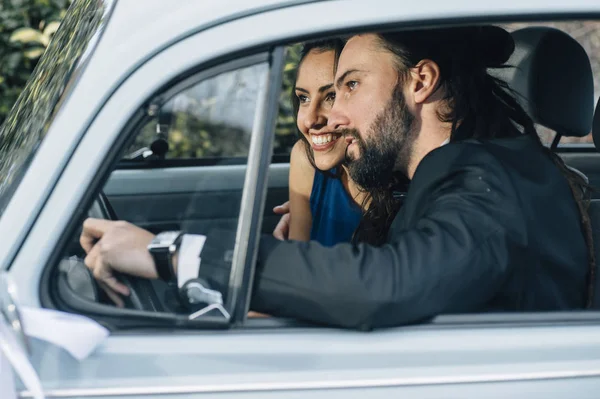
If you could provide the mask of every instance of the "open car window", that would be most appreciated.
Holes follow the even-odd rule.
[[[275,159],[279,155],[286,157],[299,137],[291,98],[301,44],[285,42],[286,60],[277,65],[280,70],[272,71],[266,55],[260,61],[237,59],[191,75],[175,82],[151,99],[147,99],[143,118],[131,124],[126,144],[118,149],[122,154],[118,166],[114,164],[102,190],[104,196],[92,208],[106,215],[131,222],[153,233],[169,230],[178,230],[210,236],[213,231],[233,231],[222,244],[230,249],[225,261],[235,265],[233,272],[221,276],[236,293],[222,291],[227,325],[232,317],[240,324],[248,307],[257,242],[261,234],[270,234],[279,218],[271,213],[272,206],[287,201],[289,185],[287,165]],[[117,315],[134,318],[144,316],[134,312],[169,314],[185,317],[191,315],[166,283],[133,279],[128,282],[138,294],[126,299],[125,310],[114,308],[110,299],[94,283],[83,263],[84,255],[75,235],[56,268],[56,296],[58,304],[66,309],[83,313],[110,314],[112,322]],[[595,41],[579,37],[592,62],[596,88],[598,84],[598,48]],[[276,101],[265,103],[265,93],[269,78],[279,74],[283,83],[276,90]],[[440,323],[469,323],[469,316],[441,316]],[[280,320],[256,319],[246,320],[247,325],[279,325]],[[256,121],[269,116],[277,121],[274,132]],[[225,315],[221,310],[214,308],[200,315],[207,320]],[[274,134],[267,139],[257,140],[254,158],[251,152],[253,138],[266,132]],[[473,316],[473,323],[497,322],[497,317]],[[600,24],[591,21],[589,31],[591,36],[600,34]],[[503,25],[513,32],[531,25],[519,23]],[[555,132],[542,126],[544,137],[550,139]],[[557,25],[557,27],[570,35],[570,25]],[[249,194],[258,197],[260,201],[247,204]],[[257,160],[257,155],[272,149],[271,153],[266,156]],[[583,142],[590,142],[588,135],[575,138]],[[178,160],[194,160],[189,163],[169,162]],[[261,171],[253,176],[248,170]],[[250,191],[248,181],[254,184]],[[517,315],[514,320],[524,319]]]

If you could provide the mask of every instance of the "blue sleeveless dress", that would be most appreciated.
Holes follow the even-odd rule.
[[[311,240],[315,240],[326,246],[332,246],[341,242],[349,242],[362,217],[362,213],[360,208],[352,199],[345,189],[340,179],[326,175],[317,171],[316,170],[310,200],[310,206],[312,214]],[[333,169],[329,171],[334,174],[337,172]]]

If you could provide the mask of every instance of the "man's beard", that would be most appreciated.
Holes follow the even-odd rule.
[[[394,89],[392,97],[385,108],[376,118],[370,128],[370,133],[367,139],[363,140],[357,129],[344,130],[344,135],[354,136],[359,147],[360,156],[355,160],[346,151],[346,163],[350,176],[354,182],[367,191],[387,189],[393,181],[394,172],[400,172],[408,176],[408,166],[417,134],[414,124],[415,118],[408,109],[400,85]]]

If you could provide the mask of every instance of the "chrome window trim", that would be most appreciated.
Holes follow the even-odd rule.
[[[323,390],[369,388],[386,388],[437,385],[449,385],[483,383],[498,383],[597,377],[600,377],[600,368],[596,367],[586,371],[578,371],[566,370],[523,373],[492,373],[480,375],[420,377],[407,377],[355,380],[347,379],[323,381],[279,382],[244,383],[223,385],[195,385],[117,388],[92,388],[58,389],[44,391],[47,398],[97,397],[126,396],[151,396],[173,394],[194,394],[256,392]],[[33,398],[32,394],[28,391],[21,391],[18,398]]]

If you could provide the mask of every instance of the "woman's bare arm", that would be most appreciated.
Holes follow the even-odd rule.
[[[305,143],[299,140],[294,146],[291,153],[290,165],[289,182],[290,216],[290,226],[288,239],[293,240],[306,241],[310,241],[310,232],[312,224],[312,214],[310,208],[310,194],[311,194],[315,170],[308,158],[305,147]]]

